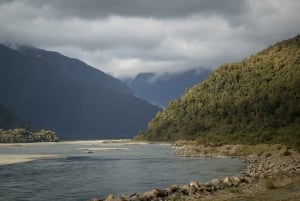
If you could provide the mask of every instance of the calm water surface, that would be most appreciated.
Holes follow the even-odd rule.
[[[81,142],[83,143],[53,144],[44,144],[29,146],[19,146],[0,148],[0,154],[56,154],[65,157],[56,159],[40,160],[24,163],[0,166],[0,200],[26,200],[30,201],[35,200],[87,200],[94,197],[105,197],[109,194],[119,195],[124,194],[130,194],[136,192],[143,192],[155,188],[162,188],[174,184],[185,184],[192,180],[197,180],[203,182],[216,178],[235,175],[245,168],[245,165],[241,163],[239,159],[225,158],[227,159],[211,159],[189,158],[171,155],[171,146],[167,145],[151,144],[133,145],[135,144],[105,144],[97,142]],[[86,153],[85,149],[92,149],[93,153]]]

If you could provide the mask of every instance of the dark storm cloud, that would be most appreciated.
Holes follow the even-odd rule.
[[[108,17],[112,15],[132,17],[157,18],[176,18],[185,17],[197,14],[206,15],[220,15],[225,16],[239,15],[248,11],[247,1],[235,0],[228,1],[224,0],[172,0],[50,0],[52,1],[44,0],[28,0],[26,1],[34,6],[47,7],[55,11],[56,15],[62,17],[78,17],[89,18]]]
[[[167,0],[0,0],[0,43],[16,43],[30,45],[50,50],[58,51],[68,56],[78,58],[96,67],[117,77],[133,76],[140,72],[177,72],[199,67],[215,68],[225,62],[238,61],[261,50],[277,41],[292,37],[300,33],[300,0],[294,0]]]

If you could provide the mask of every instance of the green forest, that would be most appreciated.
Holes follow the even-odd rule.
[[[5,130],[0,129],[0,143],[22,143],[41,142],[57,142],[59,141],[59,137],[56,134],[56,133],[50,130],[45,130],[43,129],[39,131],[33,132],[27,130],[23,128],[17,128],[13,129]]]
[[[280,42],[268,48],[257,54],[245,59],[238,63],[228,63],[221,66],[216,70],[210,74],[206,80],[192,88],[186,90],[182,97],[169,103],[165,110],[157,113],[155,117],[148,125],[148,129],[138,134],[135,139],[140,140],[167,141],[173,141],[181,139],[188,140],[197,140],[202,143],[206,144],[239,143],[247,144],[270,143],[283,143],[300,149],[300,46],[300,37],[299,35],[291,39]]]

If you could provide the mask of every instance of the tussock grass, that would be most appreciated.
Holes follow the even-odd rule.
[[[284,145],[274,144],[275,145],[267,144],[259,144],[257,145],[238,145],[235,151],[235,154],[240,156],[244,156],[256,154],[256,155],[260,156],[264,153],[278,151],[278,147],[282,147]],[[269,158],[272,155],[268,155]]]

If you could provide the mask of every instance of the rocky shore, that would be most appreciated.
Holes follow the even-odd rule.
[[[238,175],[231,177],[220,178],[205,182],[193,181],[185,185],[180,186],[178,185],[174,185],[161,189],[155,189],[142,193],[135,193],[130,195],[115,197],[113,195],[109,195],[104,199],[94,198],[90,201],[160,201],[171,200],[169,201],[178,200],[203,200],[215,194],[225,192],[227,188],[231,191],[241,192],[244,189],[248,189],[260,181],[263,180],[275,178],[281,175],[286,175],[291,177],[300,175],[300,154],[296,151],[284,149],[278,146],[275,150],[271,149],[267,152],[251,154],[242,158],[243,162],[248,163],[248,165],[246,169]],[[174,154],[179,154],[184,156],[213,157],[222,157],[221,152],[225,156],[231,156],[239,150],[239,148],[231,145],[227,145],[218,148],[214,148],[216,152],[212,152],[204,154],[203,151],[196,150],[191,146],[184,146],[175,147]],[[268,188],[272,188],[275,184],[271,182],[265,184]]]

